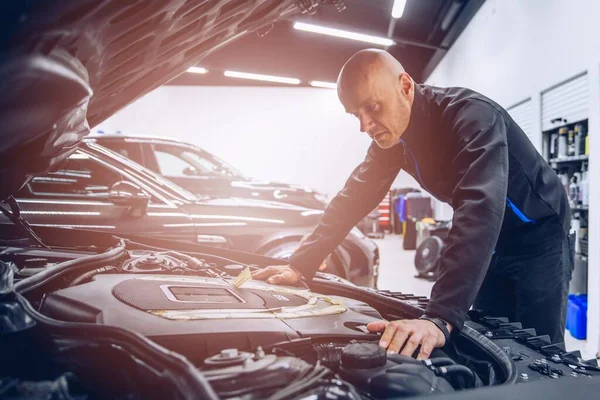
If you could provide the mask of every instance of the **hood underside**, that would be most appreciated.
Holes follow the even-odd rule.
[[[1,28],[0,51],[0,171],[1,176],[0,199],[7,198],[35,175],[53,169],[70,155],[90,129],[133,101],[184,72],[189,67],[199,63],[209,52],[243,35],[278,19],[301,11],[294,0],[183,0],[161,1],[133,0],[83,0],[71,2],[53,1],[24,1],[17,5],[2,6],[4,17],[9,16],[8,22]],[[316,5],[322,1],[308,0]]]

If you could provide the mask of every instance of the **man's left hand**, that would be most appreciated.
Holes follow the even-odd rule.
[[[417,359],[428,359],[434,348],[445,346],[445,340],[444,333],[432,322],[425,320],[416,320],[378,321],[369,323],[367,327],[370,332],[384,332],[380,340],[379,345],[385,349],[391,354],[395,354],[399,353],[406,356],[412,356],[420,344],[421,347]],[[452,327],[447,323],[448,330],[451,331]]]

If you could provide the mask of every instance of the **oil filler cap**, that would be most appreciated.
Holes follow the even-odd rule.
[[[205,367],[210,368],[225,368],[244,364],[246,360],[252,359],[253,355],[252,353],[238,351],[237,349],[224,349],[218,354],[212,356],[204,360]]]
[[[381,367],[385,365],[387,359],[385,350],[377,344],[371,343],[354,343],[346,346],[342,351],[341,362],[343,367],[347,369],[372,369]]]

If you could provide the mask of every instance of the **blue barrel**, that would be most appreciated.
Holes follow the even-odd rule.
[[[586,339],[587,331],[587,294],[570,294],[568,300],[566,327],[574,338],[582,340]]]

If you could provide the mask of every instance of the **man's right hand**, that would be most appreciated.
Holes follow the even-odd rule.
[[[300,281],[302,275],[297,271],[288,265],[279,265],[277,266],[269,266],[261,270],[255,271],[251,274],[253,279],[262,280],[266,280],[268,284],[287,285],[293,285]]]

